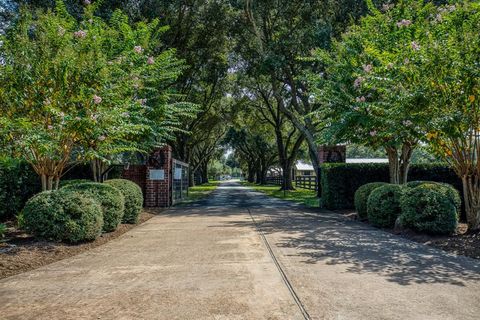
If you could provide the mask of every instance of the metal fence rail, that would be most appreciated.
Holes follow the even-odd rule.
[[[317,178],[314,176],[296,176],[295,179],[295,185],[297,188],[301,188],[306,189],[318,191],[318,187]]]
[[[176,159],[172,159],[172,201],[174,205],[177,202],[182,199],[184,199],[188,196],[189,180],[189,165]]]

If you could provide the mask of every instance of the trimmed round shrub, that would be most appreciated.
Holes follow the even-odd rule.
[[[354,198],[354,200],[355,208],[360,219],[366,219],[367,217],[367,203],[370,193],[378,187],[386,185],[388,183],[382,182],[374,182],[372,183],[368,183],[363,185],[359,187],[355,193]]]
[[[103,225],[103,231],[107,232],[111,232],[115,230],[121,222],[124,214],[124,202],[125,202],[123,194],[117,189],[110,185],[102,183],[89,182],[91,183],[87,183],[73,184],[63,187],[62,190],[69,190],[81,193],[88,197],[92,197],[94,199],[100,204],[102,208],[104,224]]]
[[[373,225],[378,227],[389,228],[394,227],[396,219],[401,215],[400,199],[405,188],[402,185],[389,184],[378,187],[371,192],[367,202],[367,214],[369,222]]]
[[[125,203],[125,212],[123,218],[123,223],[137,223],[140,214],[143,206],[143,194],[141,188],[135,183],[129,180],[123,179],[113,179],[105,181],[105,184],[108,184],[116,188],[124,195]]]
[[[409,188],[414,188],[418,186],[426,186],[439,192],[442,193],[450,199],[453,203],[457,210],[457,213],[460,214],[462,206],[462,199],[460,194],[458,190],[451,185],[446,183],[431,181],[412,181],[406,184]]]
[[[89,183],[93,182],[92,180],[82,179],[71,179],[69,180],[61,180],[59,184],[59,186],[60,188],[65,187],[70,185],[74,185],[84,183]]]
[[[453,202],[442,188],[436,184],[424,184],[417,187],[406,190],[400,200],[402,213],[400,218],[402,225],[417,231],[433,234],[450,234],[456,231],[458,220],[458,215],[457,210]]]
[[[54,240],[59,240],[73,243],[81,241],[93,240],[101,234],[103,223],[103,216],[100,204],[93,199],[80,193],[61,189],[56,191],[47,191],[37,194],[27,201],[22,213],[23,220],[22,224],[27,231],[39,237]]]
[[[423,184],[428,183],[436,183],[433,181],[411,181],[406,183],[406,186],[410,188],[414,188]]]

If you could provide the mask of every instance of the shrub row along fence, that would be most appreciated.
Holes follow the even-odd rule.
[[[354,207],[354,195],[356,190],[361,186],[367,183],[374,182],[389,182],[389,171],[388,164],[376,164],[376,163],[362,164],[328,163],[322,165],[321,172],[320,186],[322,191],[322,205],[328,209],[350,209]],[[432,163],[430,164],[415,164],[410,167],[408,178],[409,181],[434,181],[447,183],[453,185],[461,194],[462,190],[461,181],[452,169],[444,163]]]
[[[318,188],[317,180],[316,176],[298,176],[296,177],[295,178],[295,185],[297,188],[301,188],[305,189],[314,190],[316,191]]]

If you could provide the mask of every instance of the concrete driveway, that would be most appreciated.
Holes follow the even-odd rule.
[[[0,281],[0,319],[480,319],[480,264],[475,260],[456,256],[399,238],[365,225],[345,220],[338,215],[324,211],[312,210],[265,196],[233,183],[224,183],[209,199],[188,206],[173,208],[103,246],[71,258]]]

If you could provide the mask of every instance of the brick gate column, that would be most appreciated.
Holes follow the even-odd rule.
[[[325,163],[342,163],[346,162],[346,146],[344,145],[336,145],[334,146],[320,146],[318,149],[318,156],[319,162],[320,164]]]
[[[171,188],[172,178],[172,150],[170,146],[167,146],[157,149],[151,154],[147,161],[145,189],[145,207],[168,207],[172,205],[172,192]]]

